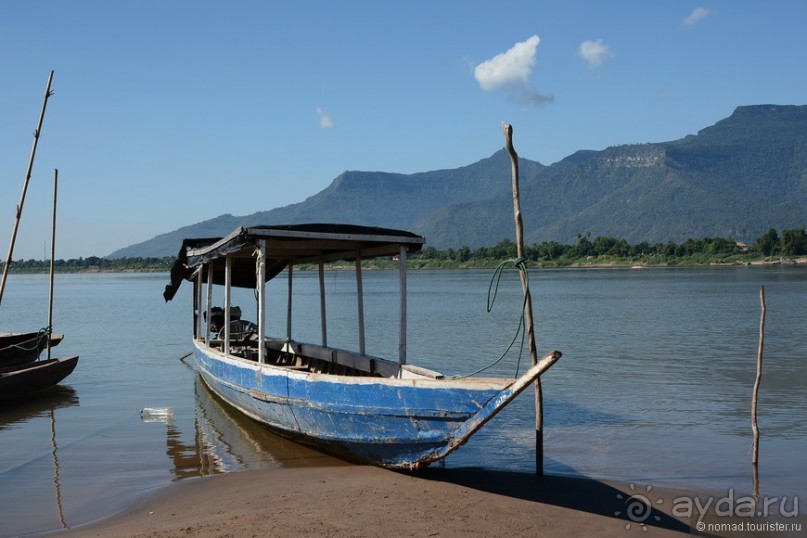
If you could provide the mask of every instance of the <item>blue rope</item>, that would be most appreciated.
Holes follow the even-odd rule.
[[[502,274],[505,268],[511,265],[518,269],[523,277],[526,284],[524,292],[524,300],[522,304],[521,315],[514,336],[504,351],[499,357],[489,364],[471,373],[459,376],[451,376],[456,379],[473,376],[490,368],[501,362],[513,346],[521,334],[521,340],[516,367],[515,377],[518,377],[526,333],[525,326],[525,311],[527,306],[527,302],[529,287],[529,282],[526,264],[526,258],[521,257],[506,260],[499,264],[494,271],[489,286],[487,298],[487,312],[490,313],[495,303]]]

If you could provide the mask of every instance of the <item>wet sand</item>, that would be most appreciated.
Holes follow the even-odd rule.
[[[653,536],[672,536],[690,533],[689,524],[668,514],[676,492],[644,489],[577,478],[484,470],[435,468],[414,474],[399,473],[374,467],[348,465],[231,473],[180,482],[165,487],[114,516],[98,522],[50,534],[59,538],[85,537],[124,538],[310,536],[327,537],[418,536],[591,536],[624,536],[631,531]],[[653,506],[630,521],[627,503],[635,493],[646,493]]]

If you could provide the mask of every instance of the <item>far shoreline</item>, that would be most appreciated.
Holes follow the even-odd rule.
[[[758,259],[749,260],[711,261],[707,263],[689,263],[665,262],[649,263],[632,260],[596,261],[576,261],[569,263],[527,263],[528,270],[551,269],[670,269],[678,268],[687,269],[766,266],[807,267],[807,256],[796,258],[782,258],[774,260]],[[511,260],[494,260],[490,263],[482,262],[478,264],[459,262],[432,264],[418,264],[416,259],[408,264],[408,271],[435,270],[494,270],[501,264]],[[151,273],[158,274],[170,272],[170,268],[143,269],[135,268],[108,269],[94,268],[79,270],[55,270],[56,274],[131,274],[138,273],[147,274]],[[397,270],[397,261],[383,264],[373,263],[361,267],[364,270]],[[353,271],[356,267],[352,264],[330,264],[325,266],[325,271]],[[9,275],[32,275],[49,274],[45,271],[15,270],[13,263]],[[315,271],[316,265],[300,265],[294,269],[298,271]]]

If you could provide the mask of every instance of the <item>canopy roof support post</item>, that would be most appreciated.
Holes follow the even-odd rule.
[[[321,322],[322,342],[321,341],[323,347],[327,347],[327,327],[326,304],[325,290],[324,271],[324,262],[320,260],[318,266],[319,277],[320,297]]]
[[[266,239],[261,239],[258,243],[258,249],[256,273],[257,280],[256,287],[258,294],[258,336],[259,340],[258,345],[258,363],[263,365],[266,361],[265,337],[266,321],[266,299],[265,295],[266,269]]]
[[[357,299],[358,309],[359,348],[360,354],[364,355],[366,350],[365,347],[365,333],[364,310],[362,278],[361,263],[361,252],[357,250],[355,263],[356,271]]]
[[[199,271],[196,276],[194,283],[194,338],[198,340],[202,338],[202,316],[201,312],[202,304],[202,277],[203,271]]]
[[[210,330],[211,320],[212,296],[213,273],[212,268],[212,262],[205,266],[207,274],[207,283],[206,312],[205,346],[210,347],[211,332]]]
[[[287,322],[286,333],[287,341],[291,341],[292,337],[292,313],[293,291],[293,263],[289,262],[288,267],[288,286],[287,309]]]
[[[192,296],[192,300],[193,306],[192,310],[193,314],[192,327],[193,338],[194,342],[197,338],[198,332],[197,322],[198,316],[198,276],[192,280],[193,287]]]
[[[232,268],[232,257],[228,254],[225,258],[225,268],[224,313],[224,352],[226,356],[230,356],[230,333],[231,311],[231,290]]]
[[[405,246],[401,245],[399,257],[400,261],[399,271],[400,277],[400,322],[399,345],[399,361],[401,365],[406,364],[407,346],[407,251]]]

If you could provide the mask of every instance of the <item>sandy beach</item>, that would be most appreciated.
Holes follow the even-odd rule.
[[[626,486],[576,478],[469,469],[429,469],[414,476],[373,467],[349,465],[232,473],[175,483],[152,494],[118,514],[101,521],[50,534],[57,537],[127,537],[132,538],[306,536],[336,537],[407,536],[624,536],[632,530],[642,535],[670,536],[690,533],[689,524],[668,514],[675,492],[652,491],[652,508],[631,520],[626,512],[628,499],[639,491]]]

